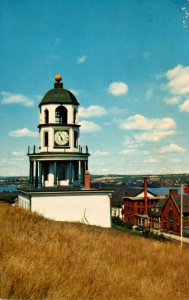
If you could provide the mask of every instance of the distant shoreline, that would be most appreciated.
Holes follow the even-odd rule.
[[[181,187],[179,186],[163,186],[161,187],[148,187],[148,190],[153,193],[159,195],[164,195],[169,194],[169,190],[172,189],[178,189],[178,191],[179,195],[181,191]],[[15,192],[17,191],[17,187],[21,185],[0,185],[0,192]],[[137,186],[137,188],[144,188],[141,186]],[[115,189],[120,188],[119,186],[116,186]],[[129,188],[129,186],[126,186],[125,187],[125,188]],[[133,187],[134,186],[130,186],[131,187]],[[123,188],[122,186],[121,188]]]

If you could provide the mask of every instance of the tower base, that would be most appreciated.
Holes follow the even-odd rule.
[[[57,221],[78,222],[84,223],[90,225],[94,225],[109,228],[111,227],[111,195],[112,191],[95,190],[69,189],[45,189],[19,189],[18,204],[19,206],[32,211],[40,214],[47,218]]]

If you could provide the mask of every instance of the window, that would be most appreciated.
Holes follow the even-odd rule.
[[[67,109],[65,107],[61,106],[57,107],[57,108],[55,112],[55,122],[59,123],[60,124],[67,124]]]
[[[57,165],[57,174],[58,180],[66,180],[67,178],[67,174],[66,165],[65,163],[61,163]]]
[[[172,211],[170,211],[169,214],[169,230],[173,230],[174,221],[174,217]]]
[[[74,180],[78,180],[78,172],[79,174],[78,162],[74,162]]]
[[[49,168],[48,164],[45,164],[44,167],[44,180],[47,181],[48,180]]]
[[[48,147],[48,132],[44,132],[44,147]]]
[[[49,122],[49,111],[46,109],[44,113],[45,115],[45,124],[48,124]]]
[[[74,147],[77,148],[78,146],[78,132],[74,131]]]
[[[77,113],[75,109],[74,108],[73,115],[73,122],[75,125],[76,121],[76,113]]]
[[[140,208],[137,209],[138,214],[140,214]]]

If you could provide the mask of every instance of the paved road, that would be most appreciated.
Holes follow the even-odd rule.
[[[181,242],[181,237],[179,236],[167,233],[163,233],[164,236],[178,241]],[[189,238],[183,237],[183,243],[189,244]]]

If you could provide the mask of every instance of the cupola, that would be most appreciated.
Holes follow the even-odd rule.
[[[62,76],[61,75],[57,75],[53,78],[55,79],[54,88],[48,91],[44,96],[41,101],[39,105],[40,108],[42,106],[40,105],[51,104],[64,104],[79,105],[79,103],[76,98],[70,91],[63,88],[63,83],[61,82],[62,78]]]

